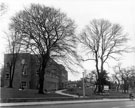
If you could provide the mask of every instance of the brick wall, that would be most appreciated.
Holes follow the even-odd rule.
[[[38,73],[37,75],[39,64],[38,60],[35,55],[32,55],[28,53],[22,53],[20,54],[19,54],[17,59],[15,71],[13,83],[13,87],[16,88],[20,88],[22,83],[26,82],[26,86],[24,86],[24,88],[37,89],[38,87]],[[64,88],[64,84],[66,83],[68,79],[67,78],[67,71],[66,71],[64,66],[56,63],[53,59],[50,59],[47,65],[46,72],[44,78],[45,78],[44,83],[44,89],[51,90],[55,90],[60,88]],[[4,81],[4,86],[8,86],[9,84],[9,79],[5,79],[7,73],[8,75],[9,71],[9,68],[7,67],[7,63],[11,62],[12,54],[5,54],[4,59],[4,73],[2,77],[3,77]],[[59,86],[62,85],[62,87]]]

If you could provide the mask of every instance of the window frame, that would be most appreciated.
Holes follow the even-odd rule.
[[[21,81],[21,86],[23,87],[27,87],[27,82],[25,81]]]

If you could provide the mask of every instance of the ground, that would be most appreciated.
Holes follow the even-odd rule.
[[[79,95],[78,98],[75,98],[71,97],[58,94],[57,95],[54,91],[43,94],[38,94],[38,90],[34,90],[28,89],[20,90],[12,88],[2,88],[0,90],[2,91],[0,92],[1,98],[1,102],[19,102],[36,101],[46,101],[67,100],[81,99],[80,97],[79,99]],[[111,98],[111,99],[114,98],[128,98],[129,96],[129,94],[127,93],[123,93],[110,90],[109,93],[110,94],[93,94],[92,90],[88,88],[86,90],[86,96],[88,97],[84,99],[96,99]],[[81,96],[83,95],[82,89],[77,88],[75,89],[70,89],[64,92],[66,92],[66,93],[78,95],[79,94]]]
[[[54,97],[64,97],[61,95],[57,94],[52,91],[53,92],[49,92],[44,94],[38,94],[38,90],[27,89],[21,90],[16,89],[12,88],[1,88],[1,95],[0,93],[2,99],[3,98],[39,98]]]
[[[118,91],[113,90],[109,90],[108,93],[104,93],[99,95],[100,94],[94,94],[91,88],[86,88],[85,91],[85,95],[88,97],[94,98],[95,97],[96,98],[97,97],[110,98],[108,97],[113,98],[125,98],[129,97],[129,93],[118,92]],[[67,89],[69,90],[65,91],[65,93],[74,94],[79,94],[81,97],[83,94],[83,90],[80,88],[70,88],[72,89]],[[135,90],[134,91],[135,93]]]
[[[66,96],[60,95],[55,93],[54,91],[43,94],[38,94],[38,90],[34,90],[30,89],[19,90],[14,88],[2,88],[4,87],[0,88],[0,92],[1,90],[0,94],[2,103],[3,101],[6,102],[15,101],[13,102],[18,101],[37,101],[38,98],[38,101],[47,100],[55,100],[63,98],[68,98],[68,96]]]

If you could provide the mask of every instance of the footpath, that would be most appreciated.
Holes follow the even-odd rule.
[[[51,105],[66,104],[79,104],[84,103],[99,102],[106,102],[121,101],[129,101],[129,99],[99,99],[87,100],[89,99],[85,100],[83,97],[81,100],[70,100],[56,101],[51,101],[37,102],[21,102],[17,103],[19,102],[15,103],[0,103],[0,106],[4,106],[2,107],[6,106],[4,107],[9,106],[23,106],[38,105]],[[77,98],[78,96],[77,95],[73,95],[65,93],[62,92],[65,90],[60,90],[55,92],[58,94],[59,94],[74,97],[72,98]]]
[[[62,92],[66,90],[66,89],[63,90],[59,90],[54,93],[56,93],[61,95],[70,96],[71,97],[78,98],[78,96],[77,95],[73,95]]]

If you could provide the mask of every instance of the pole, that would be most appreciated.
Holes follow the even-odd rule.
[[[83,96],[85,99],[85,85],[84,78],[85,72],[83,72]]]

